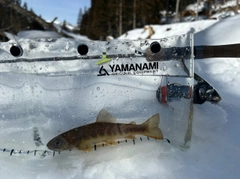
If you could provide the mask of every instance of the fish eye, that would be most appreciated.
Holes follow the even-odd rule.
[[[56,140],[55,142],[56,146],[58,146],[62,143],[61,142],[60,140]]]

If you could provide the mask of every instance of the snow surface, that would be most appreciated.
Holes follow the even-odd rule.
[[[61,36],[57,33],[53,31],[49,31],[33,30],[28,30],[24,31],[21,31],[17,34],[18,38],[34,39],[39,38],[60,38]]]
[[[235,8],[236,6],[236,2],[238,1],[234,0],[230,0],[226,2],[222,5],[218,5],[216,9],[217,10],[219,10],[227,8]],[[240,2],[239,3],[240,5]]]
[[[192,31],[196,33],[203,30],[217,22],[219,21],[217,20],[205,20],[203,21],[187,22],[171,24],[163,25],[150,25],[153,29],[155,33],[151,36],[151,39],[157,39],[161,38],[168,37],[181,34],[185,34],[188,33],[192,28]],[[133,39],[131,40],[138,39],[144,39],[148,37],[149,33],[148,26],[145,26],[145,29],[137,29],[129,31],[126,33],[120,36],[118,39]]]
[[[201,1],[199,4],[197,2],[189,5],[186,7],[186,10],[190,10],[196,13],[197,12],[201,12],[205,7],[205,1]]]
[[[222,100],[219,104],[215,105],[208,103],[201,105],[194,105],[193,135],[190,149],[186,150],[182,150],[166,143],[152,141],[139,142],[134,145],[124,144],[114,147],[103,148],[91,153],[77,153],[79,151],[69,152],[69,155],[64,154],[53,157],[47,157],[43,159],[17,156],[0,155],[0,167],[1,178],[66,178],[116,178],[120,179],[127,178],[207,178],[240,178],[240,142],[239,138],[240,132],[240,122],[239,118],[240,114],[240,94],[239,90],[240,82],[240,58],[227,59],[213,59],[195,60],[195,71],[211,83],[219,92],[222,96]],[[203,44],[206,45],[211,44],[240,43],[240,14],[218,22],[214,21],[200,21],[199,27],[202,29],[195,28],[195,45]],[[159,38],[170,35],[177,35],[183,32],[188,32],[190,27],[189,23],[171,25],[171,27],[180,30],[170,34],[168,31],[162,31],[157,29],[154,38]],[[135,39],[139,37],[142,38],[140,29],[131,31],[127,38]],[[18,121],[19,126],[25,125]],[[116,113],[121,114],[121,107],[118,112]],[[45,124],[48,125],[48,120]],[[31,123],[26,126],[31,126]],[[7,131],[1,128],[3,131]]]

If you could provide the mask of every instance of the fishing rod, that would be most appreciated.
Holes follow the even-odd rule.
[[[211,58],[235,58],[240,57],[240,44],[225,44],[227,45],[209,46],[194,46],[194,54],[196,59]]]

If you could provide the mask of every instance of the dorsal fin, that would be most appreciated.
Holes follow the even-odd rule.
[[[136,122],[134,121],[132,121],[128,124],[136,124]]]
[[[107,122],[112,123],[116,122],[116,120],[107,110],[103,109],[99,112],[99,113],[97,117],[96,123],[97,122]]]

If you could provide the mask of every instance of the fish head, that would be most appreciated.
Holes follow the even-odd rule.
[[[72,147],[66,140],[62,135],[60,135],[56,137],[51,140],[47,143],[47,147],[51,150],[58,151],[66,150],[70,150]]]

